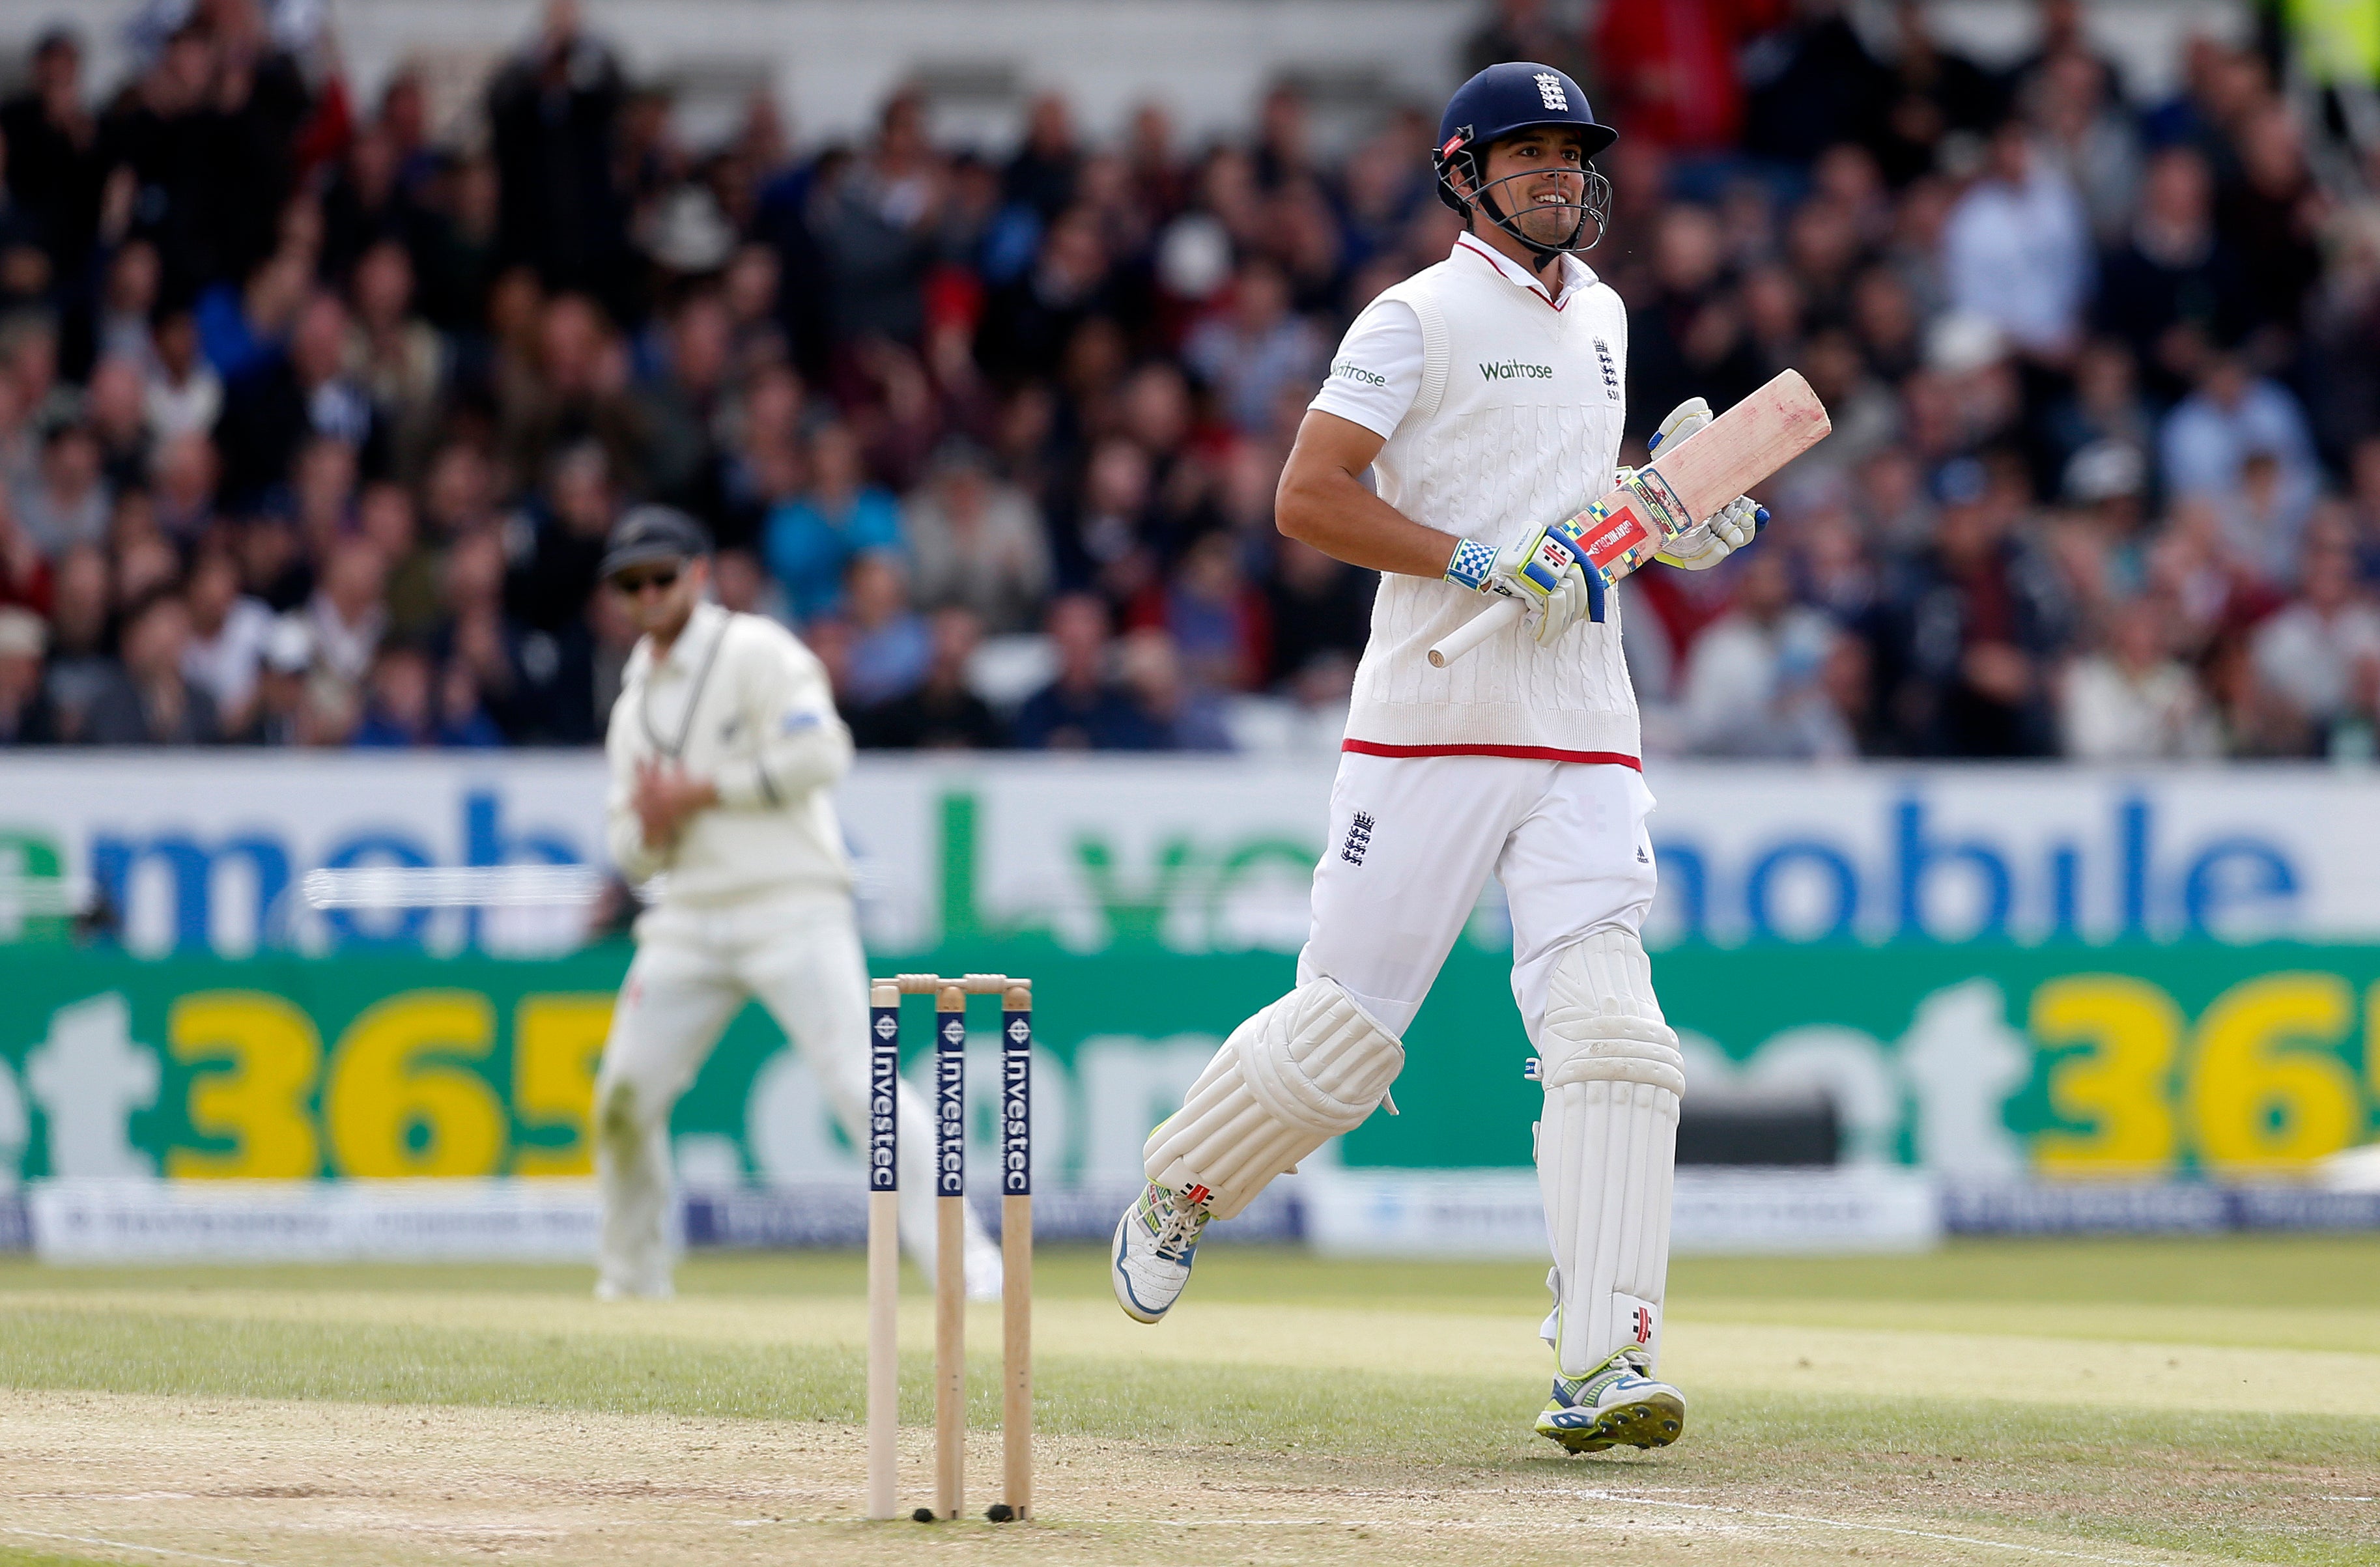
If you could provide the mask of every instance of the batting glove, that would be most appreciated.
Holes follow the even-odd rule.
[[[1497,548],[1475,540],[1460,540],[1444,575],[1446,580],[1477,592],[1514,598],[1524,605],[1533,636],[1540,646],[1550,645],[1582,617],[1599,623],[1605,619],[1606,594],[1600,574],[1585,568],[1567,535],[1566,525],[1556,524],[1536,529],[1519,542]]]
[[[1769,512],[1749,496],[1741,496],[1709,518],[1679,535],[1657,558],[1665,563],[1682,569],[1695,571],[1710,569],[1739,549],[1750,544],[1769,520]]]
[[[1713,421],[1714,415],[1706,399],[1696,395],[1682,402],[1670,411],[1648,443],[1648,453],[1657,453],[1664,443],[1684,439]]]
[[[1655,558],[1683,570],[1707,570],[1754,540],[1770,515],[1748,496],[1742,496],[1679,536]],[[1685,400],[1673,408],[1648,443],[1648,454],[1657,454],[1664,444],[1686,438],[1712,421],[1714,416],[1706,399],[1698,396]],[[1635,469],[1621,468],[1618,480],[1622,484],[1633,479]]]

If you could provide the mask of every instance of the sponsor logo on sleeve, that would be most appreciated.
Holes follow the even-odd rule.
[[[1384,376],[1356,365],[1350,360],[1342,359],[1333,363],[1330,369],[1330,375],[1335,378],[1341,378],[1376,388],[1385,388],[1389,383]]]

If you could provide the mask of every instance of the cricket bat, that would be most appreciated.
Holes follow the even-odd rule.
[[[1830,433],[1831,422],[1823,405],[1799,372],[1789,369],[1637,471],[1633,479],[1550,530],[1537,559],[1559,572],[1573,557],[1585,570],[1600,574],[1607,588],[1654,558],[1670,541],[1760,483]],[[1431,666],[1444,668],[1525,613],[1522,598],[1507,595],[1427,650]]]

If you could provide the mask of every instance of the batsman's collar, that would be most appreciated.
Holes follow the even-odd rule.
[[[1510,283],[1531,291],[1560,310],[1578,292],[1598,281],[1596,272],[1574,255],[1565,254],[1558,260],[1563,285],[1560,296],[1550,295],[1537,276],[1470,233],[1459,234],[1451,251],[1451,259],[1459,258],[1466,253],[1489,264]]]

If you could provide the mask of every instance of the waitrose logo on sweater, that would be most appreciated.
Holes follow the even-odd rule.
[[[1527,363],[1514,358],[1500,362],[1483,362],[1478,366],[1484,377],[1492,380],[1529,379],[1551,379],[1554,373],[1552,366]]]

